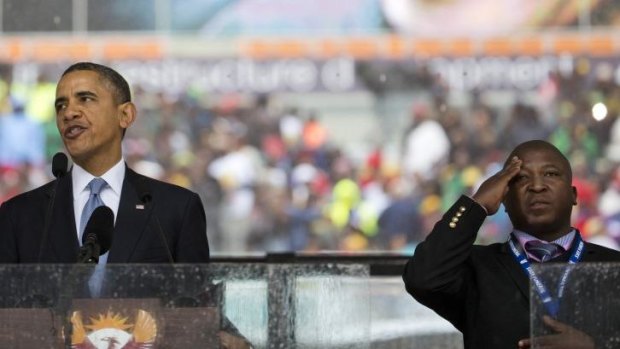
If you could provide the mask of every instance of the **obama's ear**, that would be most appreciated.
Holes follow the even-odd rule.
[[[119,123],[122,129],[126,129],[133,124],[136,118],[137,112],[135,105],[131,102],[127,102],[119,105]]]

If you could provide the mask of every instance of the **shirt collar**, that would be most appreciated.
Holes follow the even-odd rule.
[[[115,194],[120,197],[121,191],[126,169],[123,157],[119,162],[99,177],[105,180],[111,190],[112,189]],[[95,178],[94,176],[82,168],[74,162],[72,172],[73,196],[75,198],[86,189],[91,180]]]
[[[576,230],[573,228],[570,232],[559,238],[551,242],[560,246],[566,251],[570,250],[573,241],[576,233]],[[513,233],[519,242],[519,243],[523,248],[527,242],[534,240],[541,240],[525,232],[515,229],[514,228]]]

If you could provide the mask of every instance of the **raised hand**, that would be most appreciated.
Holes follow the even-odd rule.
[[[519,173],[523,161],[516,156],[514,156],[506,166],[500,171],[483,182],[472,198],[486,209],[488,215],[492,215],[497,212],[508,190],[508,185],[511,179]]]

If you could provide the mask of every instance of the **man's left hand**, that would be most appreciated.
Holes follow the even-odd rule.
[[[536,343],[536,348],[547,349],[593,349],[595,348],[593,339],[585,333],[552,318],[544,315],[543,320],[546,325],[556,332],[555,334],[537,337],[533,339],[524,339],[519,341],[518,345],[520,349],[526,349],[531,347],[532,343]]]
[[[247,341],[240,337],[229,333],[225,331],[219,331],[220,344],[223,349],[252,349],[251,345]]]

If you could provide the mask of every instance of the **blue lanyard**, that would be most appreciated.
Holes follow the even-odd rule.
[[[554,298],[549,292],[547,288],[536,274],[528,260],[526,254],[516,247],[514,240],[517,238],[513,237],[509,242],[510,248],[513,255],[523,270],[528,275],[545,307],[549,315],[556,319],[559,309],[560,300],[563,296],[568,278],[574,264],[578,263],[582,256],[585,245],[578,231],[576,232],[575,239],[568,264],[565,268],[559,283],[557,297]]]

